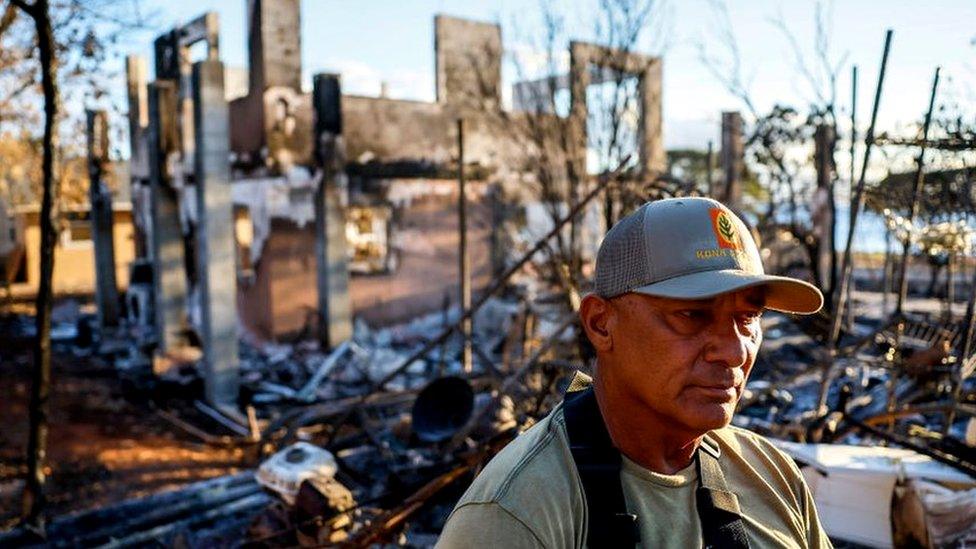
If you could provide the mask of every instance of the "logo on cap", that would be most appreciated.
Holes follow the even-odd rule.
[[[710,208],[710,214],[712,223],[712,227],[715,234],[719,248],[735,250],[742,250],[741,242],[730,214],[722,208]]]

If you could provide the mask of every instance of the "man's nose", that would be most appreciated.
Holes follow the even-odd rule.
[[[717,318],[709,328],[705,359],[711,362],[718,362],[729,368],[743,367],[747,359],[746,338],[740,331],[737,323],[734,318]]]

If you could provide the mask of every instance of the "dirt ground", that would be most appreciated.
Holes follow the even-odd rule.
[[[186,483],[235,472],[245,465],[246,458],[240,450],[212,448],[195,442],[163,421],[143,398],[125,396],[121,383],[112,367],[96,359],[77,357],[67,348],[61,348],[53,356],[47,467],[48,479],[47,491],[49,516],[78,511],[178,487]],[[28,345],[23,341],[12,341],[0,332],[0,441],[0,531],[8,529],[16,523],[21,505],[28,425],[27,406],[30,389],[29,371],[32,360]]]

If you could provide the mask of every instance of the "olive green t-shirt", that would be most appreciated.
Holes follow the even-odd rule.
[[[562,408],[560,404],[543,420],[519,436],[486,465],[463,496],[452,513],[437,544],[438,548],[511,547],[581,548],[586,546],[587,507],[569,447]],[[758,435],[735,427],[727,427],[708,434],[721,450],[720,464],[730,490],[737,494],[745,528],[751,548],[780,547],[832,547],[819,521],[812,497],[798,469],[791,459]],[[702,532],[695,504],[695,490],[698,484],[695,463],[673,475],[657,474],[624,457],[621,479],[628,510],[638,516],[642,547],[701,547]]]

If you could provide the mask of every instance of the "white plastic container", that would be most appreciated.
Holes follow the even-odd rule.
[[[279,451],[263,462],[258,469],[255,476],[258,483],[276,493],[289,505],[293,505],[298,491],[303,481],[311,479],[323,481],[333,479],[338,469],[335,458],[329,451],[306,442],[298,442]]]

